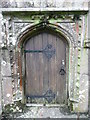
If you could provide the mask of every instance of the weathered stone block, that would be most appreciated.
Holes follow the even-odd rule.
[[[9,52],[6,48],[6,50],[3,50],[3,52],[1,64],[2,69],[1,70],[2,76],[11,76],[11,68],[10,63]]]
[[[12,84],[11,77],[4,77],[2,83],[2,93],[3,91],[2,96],[3,94],[2,98],[3,96],[3,105],[9,104],[12,103]]]

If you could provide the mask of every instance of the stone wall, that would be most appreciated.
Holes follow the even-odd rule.
[[[71,9],[80,9],[78,10],[82,9],[86,9],[88,5],[88,0],[78,0],[80,1],[76,0],[72,1],[74,0],[7,0],[9,1],[5,0],[1,0],[0,2],[2,3],[0,4],[2,8],[28,8],[32,7],[39,8],[46,8],[46,7],[50,8],[51,7],[63,9],[63,10],[68,9],[68,10]]]
[[[78,2],[73,2],[69,0],[66,2],[63,0],[62,2],[58,3],[60,1],[56,0],[51,0],[44,1],[46,0],[39,1],[41,0],[30,1],[24,2],[24,0],[21,3],[17,0],[12,5],[13,1],[8,2],[4,0],[0,1],[1,3],[1,7],[3,8],[0,8],[1,12],[0,17],[0,29],[1,33],[0,38],[0,52],[1,60],[0,64],[1,68],[0,79],[1,84],[0,89],[0,101],[0,109],[3,105],[3,107],[7,104],[9,104],[22,99],[22,90],[20,86],[20,80],[24,73],[24,69],[20,70],[20,66],[19,62],[20,62],[19,56],[21,55],[21,46],[19,49],[18,44],[22,35],[24,35],[25,31],[29,29],[31,26],[39,24],[42,22],[46,22],[43,20],[48,20],[49,24],[49,25],[53,23],[54,27],[57,26],[61,29],[60,30],[67,39],[70,45],[69,62],[68,60],[69,66],[69,78],[67,79],[68,83],[67,88],[68,86],[69,92],[69,101],[73,103],[73,109],[74,111],[87,112],[88,110],[88,104],[89,82],[88,80],[90,76],[89,75],[89,48],[88,44],[89,39],[88,34],[89,36],[88,29],[88,22],[90,15],[88,18],[88,4],[85,0]]]
[[[89,84],[89,90],[88,94],[89,92],[89,96],[88,99],[89,97],[89,101],[88,104],[89,102],[88,108],[89,106],[89,117],[90,115],[90,50],[89,48],[88,59],[88,68],[89,78],[89,82],[88,80]],[[89,10],[88,19],[88,45],[90,48],[90,3],[89,1],[88,6]]]
[[[2,89],[1,91],[2,80],[1,67],[1,60],[2,48],[1,46],[2,42],[2,38],[0,34],[0,113],[1,115],[2,111]],[[0,13],[0,33],[2,32],[2,24],[1,26],[2,17],[1,10]]]

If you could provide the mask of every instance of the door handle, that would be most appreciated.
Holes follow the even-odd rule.
[[[65,63],[63,59],[61,62],[61,67],[59,73],[61,75],[65,75],[66,71],[65,70]]]

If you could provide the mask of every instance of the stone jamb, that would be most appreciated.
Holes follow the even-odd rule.
[[[89,48],[88,52],[89,50],[88,55],[89,55],[88,58],[88,72],[89,78],[88,83],[89,81],[89,85],[88,90],[89,88],[88,92],[89,90],[88,95],[88,106],[89,118],[90,116],[90,2],[88,2],[88,7],[89,11],[88,16],[88,41],[86,43],[86,47]]]
[[[2,36],[0,34],[0,115],[1,117],[2,109],[2,80],[1,67],[2,54],[2,46],[1,48],[2,40]],[[0,33],[2,33],[2,13],[0,9]]]

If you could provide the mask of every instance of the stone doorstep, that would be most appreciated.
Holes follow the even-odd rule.
[[[66,105],[61,104],[63,105],[55,104],[44,104],[46,105],[42,104],[33,104],[27,103],[26,106],[29,107],[40,107],[44,106],[49,107],[64,107]]]
[[[67,109],[62,106],[63,107],[57,106],[50,106],[52,107],[48,106],[50,107],[46,106],[36,106],[38,107],[34,106],[36,107],[32,106],[27,106],[25,110],[22,112],[17,112],[10,114],[12,113],[8,114],[4,115],[4,113],[1,120],[10,119],[16,118],[14,119],[21,118],[74,118],[75,119],[79,117],[80,118],[84,118],[80,120],[89,120],[87,114],[81,114],[73,113],[69,113]],[[28,105],[30,105],[29,103]],[[34,103],[33,105],[35,105]]]

